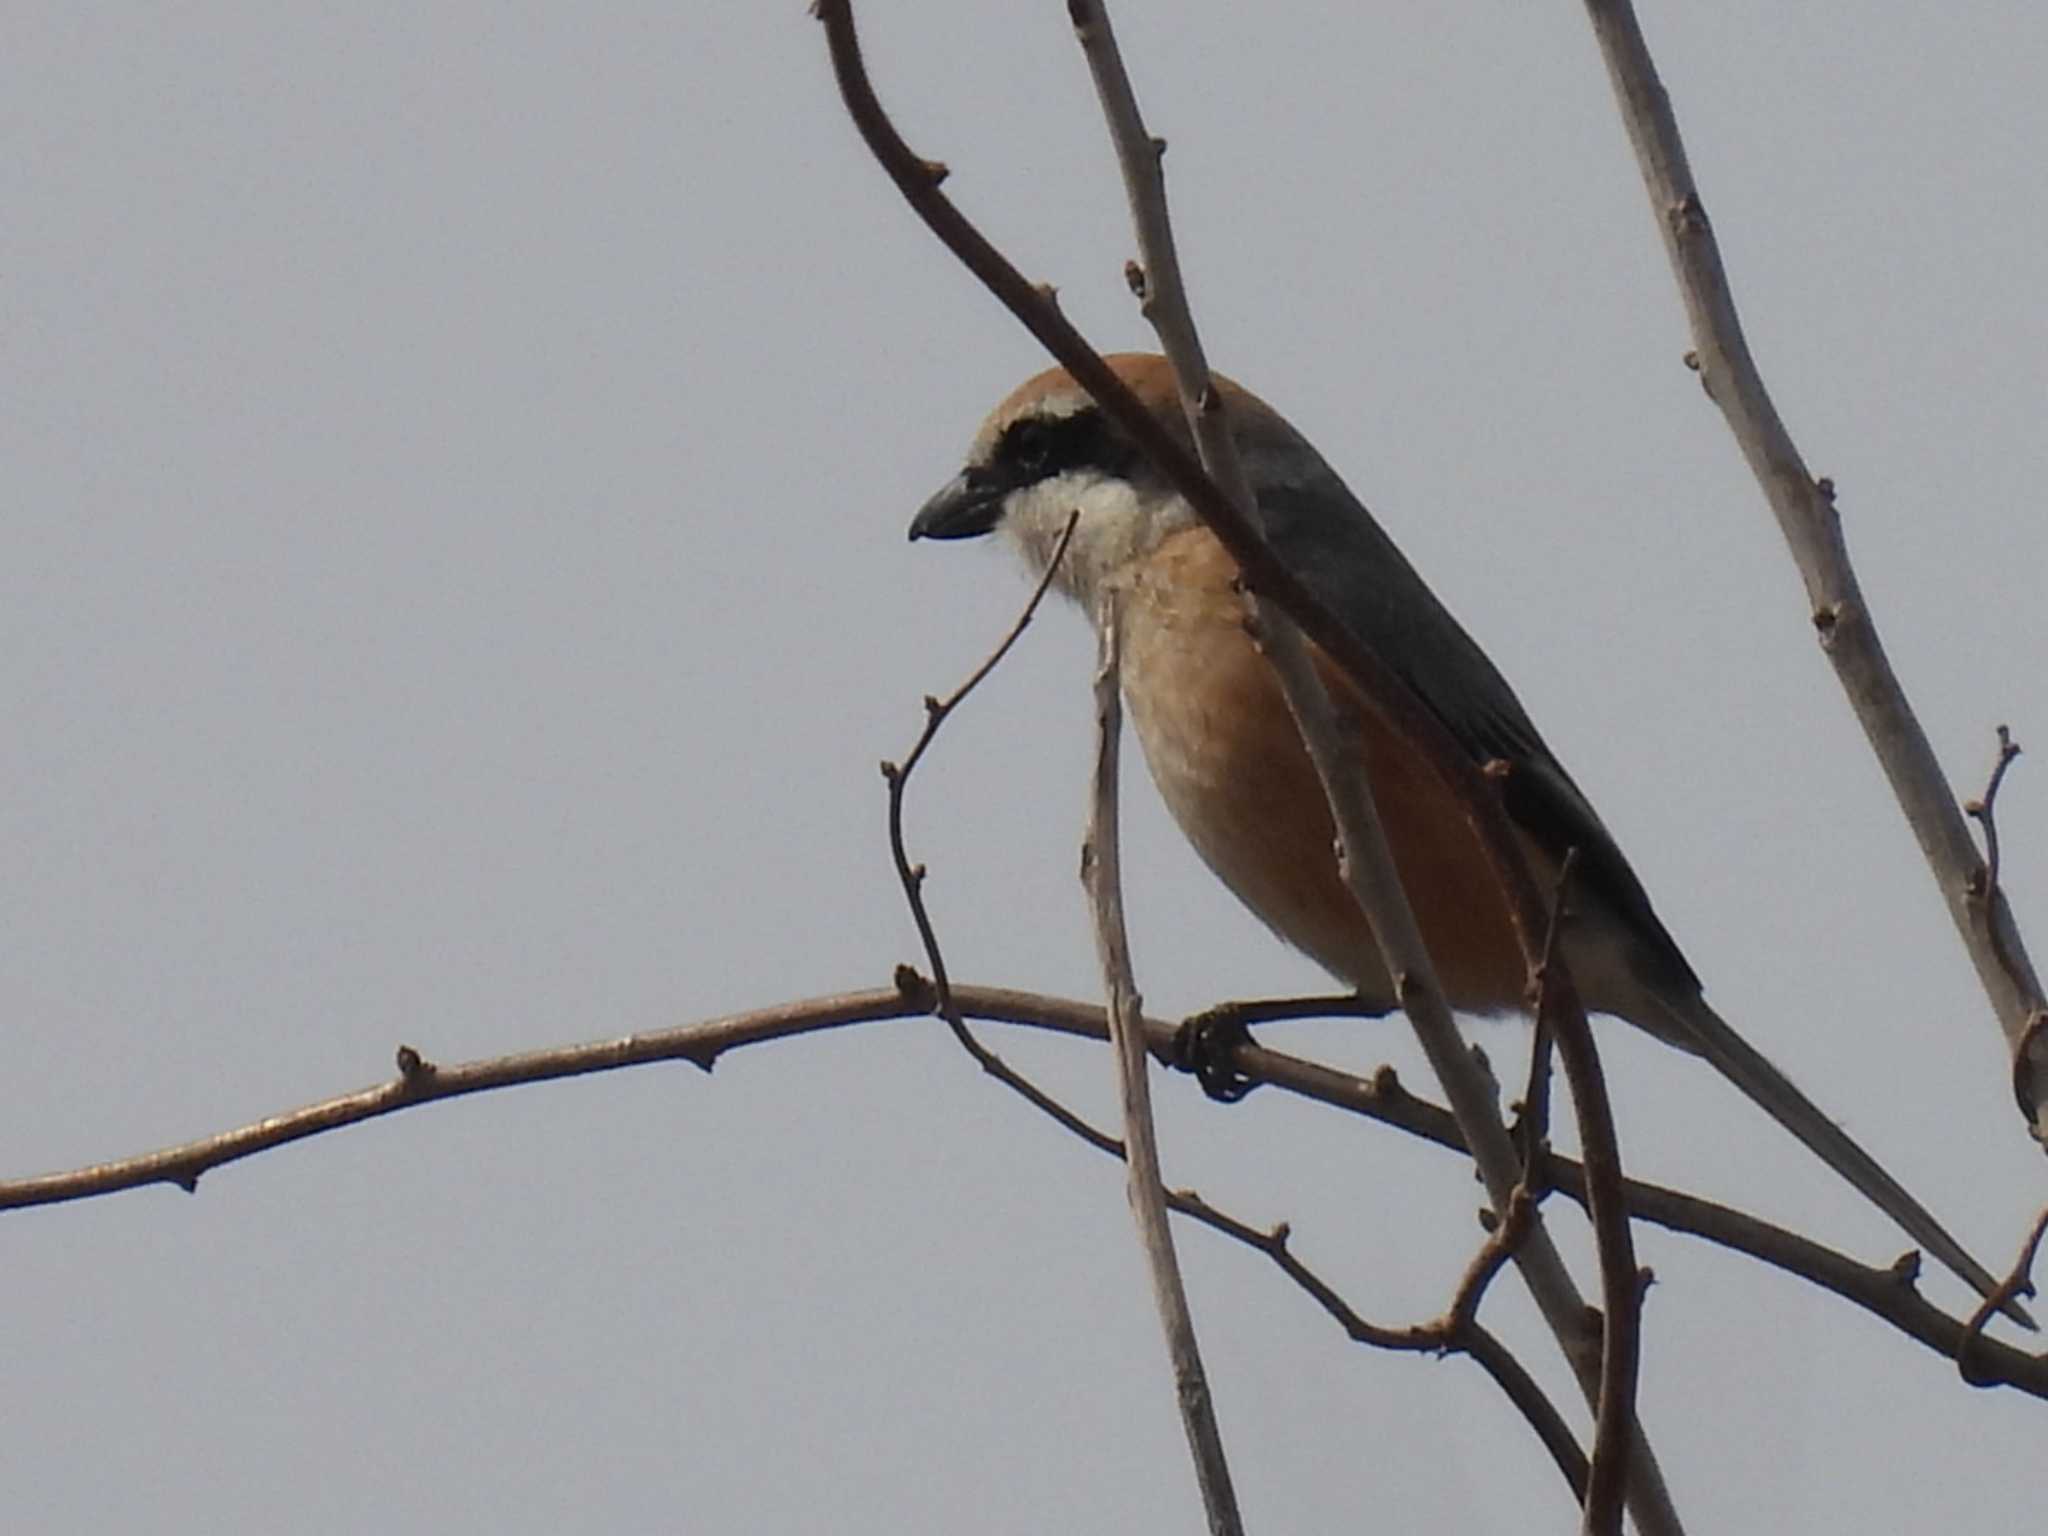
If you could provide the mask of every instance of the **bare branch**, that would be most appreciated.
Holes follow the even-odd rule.
[[[1118,792],[1121,729],[1119,622],[1113,597],[1107,597],[1099,622],[1100,652],[1095,682],[1096,746],[1088,822],[1082,850],[1082,877],[1093,913],[1124,1127],[1128,1194],[1166,1340],[1180,1408],[1211,1532],[1216,1536],[1242,1536],[1243,1527],[1170,1230],[1150,1095],[1149,1062],[1122,903]]]
[[[1527,1183],[1518,1186],[1503,1217],[1495,1221],[1492,1231],[1468,1266],[1443,1316],[1434,1327],[1447,1339],[1458,1337],[1476,1318],[1480,1304],[1492,1281],[1525,1240],[1533,1226],[1537,1202]]]
[[[1062,564],[1078,520],[1078,510],[1069,517],[1057,541],[1047,567],[1010,629],[958,687],[942,698],[928,695],[924,700],[925,718],[922,730],[901,765],[885,760],[879,767],[888,787],[888,837],[895,867],[934,978],[940,1011],[959,1037],[965,1031],[951,1005],[948,973],[922,893],[926,871],[909,858],[903,824],[904,799],[909,780],[947,719],[1009,653],[1034,617]],[[974,1046],[965,1038],[960,1042],[974,1052]]]
[[[504,1088],[610,1071],[654,1062],[687,1061],[709,1072],[718,1054],[737,1046],[883,1019],[916,1016],[931,1011],[931,988],[910,972],[912,986],[807,999],[671,1029],[476,1060],[455,1065],[434,1065],[410,1045],[397,1048],[399,1075],[392,1080],[170,1148],[64,1172],[0,1182],[0,1210],[77,1200],[156,1183],[171,1183],[193,1192],[201,1176],[215,1168],[303,1139],[416,1106]]]
[[[1979,1372],[1975,1356],[1990,1317],[2010,1300],[2035,1294],[2031,1273],[2044,1233],[2048,1233],[2048,1207],[2044,1207],[2032,1225],[2012,1269],[1991,1295],[1982,1301],[1966,1325],[1956,1355],[1958,1370],[1965,1381],[1978,1386],[1996,1384],[1996,1378],[1988,1378]]]
[[[925,866],[910,859],[904,827],[904,811],[909,780],[948,718],[1003,661],[1032,621],[1064,560],[1078,520],[1077,510],[1064,525],[1045,570],[1011,627],[961,684],[943,698],[928,695],[924,700],[925,720],[919,736],[900,766],[885,760],[880,767],[888,788],[887,831],[893,864],[932,973],[930,1009],[945,1023],[956,1042],[989,1075],[1084,1140],[1121,1158],[1122,1148],[987,1047],[968,1026],[953,997],[949,973],[923,893],[927,873]],[[912,971],[900,967],[896,977],[899,988],[927,985]]]
[[[1559,1412],[1512,1353],[1474,1319],[1478,1287],[1460,1316],[1464,1287],[1444,1318],[1423,1326],[1389,1327],[1368,1322],[1293,1253],[1290,1228],[1283,1223],[1263,1232],[1218,1211],[1190,1190],[1168,1192],[1173,1208],[1265,1254],[1292,1281],[1314,1299],[1354,1342],[1392,1352],[1464,1353],[1481,1366],[1528,1421],[1578,1500],[1584,1502],[1587,1468],[1586,1457]],[[1495,1250],[1491,1239],[1481,1257]],[[1508,1256],[1503,1248],[1494,1268]]]
[[[1338,831],[1338,870],[1365,916],[1388,975],[1397,979],[1400,1000],[1472,1148],[1504,1229],[1523,1167],[1500,1123],[1495,1094],[1465,1048],[1400,880],[1369,785],[1289,612],[1270,608],[1248,589],[1249,620],[1269,658],[1319,776]],[[1603,1287],[1603,1338],[1597,1367],[1573,1347],[1583,1335],[1584,1307],[1548,1240],[1531,1245],[1525,1270],[1548,1323],[1575,1364],[1598,1415],[1583,1527],[1589,1533],[1619,1533],[1628,1474],[1638,1347],[1637,1287],[1612,1116],[1583,1009],[1569,1022],[1577,998],[1560,957],[1550,956],[1556,1005],[1549,1026],[1571,1037],[1565,1051],[1592,1179],[1592,1208]],[[1222,395],[1214,388],[1185,290],[1172,233],[1162,165],[1164,142],[1147,131],[1103,0],[1069,0],[1069,11],[1107,119],[1140,244],[1139,280],[1131,282],[1173,368],[1203,468],[1256,539],[1261,515],[1231,438]],[[1652,1533],[1677,1529],[1679,1522],[1646,1449],[1639,1472],[1638,1523]],[[1503,845],[1501,881],[1511,896],[1530,882],[1511,837]],[[1543,965],[1519,923],[1532,976]],[[1491,787],[1476,788],[1485,808],[1500,811]]]
[[[1695,349],[1690,359],[1762,487],[1806,586],[1817,633],[1921,849],[2013,1052],[2015,1092],[2037,1139],[2048,1140],[2048,1033],[2032,1026],[2048,1005],[2002,892],[1987,881],[1954,795],[1886,655],[1848,556],[1831,481],[1815,480],[1788,434],[1750,353],[1721,256],[1690,169],[1675,117],[1628,0],[1587,0],[1587,7],[1681,292]]]
[[[408,1046],[399,1053],[415,1066],[399,1078],[169,1148],[55,1173],[0,1182],[0,1210],[69,1202],[165,1182],[192,1190],[206,1171],[277,1147],[427,1103],[651,1063],[686,1061],[708,1071],[726,1050],[864,1023],[928,1017],[937,1006],[933,985],[905,966],[893,987],[804,999],[663,1030],[434,1067]],[[1965,1325],[1919,1295],[1910,1272],[1864,1265],[1795,1232],[1675,1189],[1631,1178],[1624,1191],[1634,1218],[1738,1251],[1844,1298],[1950,1361],[1961,1348]],[[1387,1067],[1365,1079],[1247,1042],[1233,1048],[1231,1070],[1303,1098],[1361,1115],[1462,1155],[1467,1152],[1449,1111],[1409,1093]],[[1102,1041],[1108,1038],[1105,1013],[1098,1004],[1006,988],[960,985],[953,992],[964,1017]],[[1973,1364],[1984,1384],[2001,1384],[2048,1401],[2048,1360],[1985,1337],[1973,1349]],[[1548,1166],[1553,1188],[1583,1203],[1584,1170],[1571,1159],[1552,1155]],[[1146,1020],[1147,1047],[1162,1063],[1172,1061],[1178,1029],[1172,1022]]]

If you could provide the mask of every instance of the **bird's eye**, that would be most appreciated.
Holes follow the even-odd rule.
[[[1020,421],[1011,428],[1004,445],[1006,457],[1020,469],[1034,476],[1042,473],[1049,465],[1053,451],[1053,435],[1047,424],[1039,421]]]

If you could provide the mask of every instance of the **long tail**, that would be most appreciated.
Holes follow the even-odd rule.
[[[1869,1154],[1804,1095],[1782,1072],[1745,1040],[1701,998],[1679,1007],[1661,997],[1654,999],[1670,1021],[1677,1040],[1691,1044],[1732,1083],[1892,1219],[1924,1249],[1987,1299],[1999,1284],[1932,1215]],[[2037,1326],[2018,1302],[2008,1302],[2001,1310],[2014,1321],[2031,1330]]]

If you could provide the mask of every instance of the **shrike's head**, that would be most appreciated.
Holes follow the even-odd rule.
[[[911,538],[958,539],[1002,530],[1041,574],[1073,512],[1080,516],[1057,582],[1090,609],[1105,583],[1146,555],[1165,537],[1197,521],[1193,510],[1063,369],[1051,369],[1023,383],[991,413],[976,436],[964,469],[921,508],[909,529]],[[1288,477],[1322,461],[1279,416],[1250,394],[1220,377],[1236,439],[1256,492],[1265,477]],[[1105,360],[1177,440],[1192,442],[1166,360],[1152,354],[1114,354]]]

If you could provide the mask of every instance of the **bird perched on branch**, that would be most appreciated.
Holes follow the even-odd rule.
[[[1001,530],[1043,575],[1072,514],[1080,514],[1054,582],[1099,618],[1101,596],[1115,593],[1127,709],[1157,786],[1184,834],[1213,873],[1274,931],[1385,1012],[1397,1007],[1394,987],[1360,910],[1339,877],[1329,805],[1275,676],[1249,630],[1237,565],[1189,504],[1064,370],[1049,370],[1022,384],[985,419],[963,469],[915,515],[911,538],[960,539]],[[1712,1065],[1982,1295],[1997,1283],[1902,1186],[1706,1003],[1699,982],[1610,832],[1540,735],[1507,682],[1317,451],[1278,414],[1245,389],[1216,379],[1271,549],[1366,647],[1401,678],[1477,763],[1505,762],[1504,801],[1539,881],[1578,850],[1562,948],[1588,1010],[1617,1016]],[[1367,776],[1403,885],[1452,1007],[1485,1014],[1526,1008],[1527,969],[1495,877],[1456,798],[1412,745],[1378,722],[1343,672],[1317,652],[1318,671],[1358,724]],[[1170,366],[1159,356],[1129,353],[1107,359],[1118,376],[1184,446],[1191,440]]]

